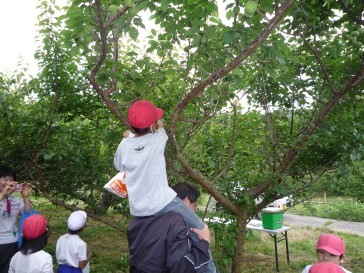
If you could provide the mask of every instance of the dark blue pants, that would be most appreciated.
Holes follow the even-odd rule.
[[[9,266],[11,258],[19,251],[17,242],[13,243],[5,244],[0,245],[0,273],[8,273],[9,269]]]
[[[61,264],[58,269],[57,273],[82,273],[82,270],[78,268],[75,268],[75,267],[64,264]]]

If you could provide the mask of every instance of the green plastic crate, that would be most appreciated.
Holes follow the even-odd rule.
[[[270,229],[272,230],[280,228],[283,226],[283,210],[282,210],[278,208],[266,208],[262,210],[262,224],[264,229]]]

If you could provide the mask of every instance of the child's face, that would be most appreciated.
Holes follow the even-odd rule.
[[[324,262],[324,261],[333,263],[339,265],[340,265],[340,256],[334,255],[324,250],[320,249],[316,251],[318,252],[317,253],[318,261],[320,262]]]

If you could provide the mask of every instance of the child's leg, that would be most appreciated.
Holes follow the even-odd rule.
[[[205,225],[200,219],[195,212],[184,203],[179,197],[175,197],[170,203],[161,210],[154,214],[156,216],[165,214],[169,212],[175,212],[181,215],[183,218],[188,228],[194,227],[195,228],[199,229],[203,229]]]
[[[162,215],[169,212],[175,212],[181,215],[183,218],[187,227],[189,228],[193,227],[198,229],[202,229],[206,226],[193,210],[184,203],[179,197],[175,197],[168,205],[161,210],[155,214],[154,213],[155,216]],[[216,269],[214,265],[212,258],[207,266],[207,271],[206,269],[205,273],[216,273]],[[192,241],[192,243],[196,243],[200,240],[197,235],[193,232],[190,232],[189,235]],[[211,252],[209,249],[210,256],[212,257]]]

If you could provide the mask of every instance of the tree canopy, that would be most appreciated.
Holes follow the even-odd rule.
[[[101,189],[114,172],[112,161],[113,154],[124,130],[129,127],[126,113],[129,106],[137,99],[148,99],[165,110],[169,142],[166,154],[170,183],[187,179],[198,184],[229,210],[236,220],[236,243],[232,248],[232,272],[240,272],[246,222],[252,215],[283,194],[307,195],[317,190],[315,186],[323,175],[348,174],[350,169],[362,174],[363,115],[364,37],[362,1],[354,0],[297,1],[291,0],[228,1],[184,0],[164,1],[75,0],[62,10],[54,1],[39,1],[39,38],[43,44],[36,53],[41,73],[35,78],[26,81],[21,75],[1,75],[0,103],[3,163],[17,164],[23,177],[33,183],[40,192],[53,200],[81,200],[97,215],[104,213],[110,206],[128,211],[114,198]],[[260,195],[264,200],[256,206],[253,200]]]

